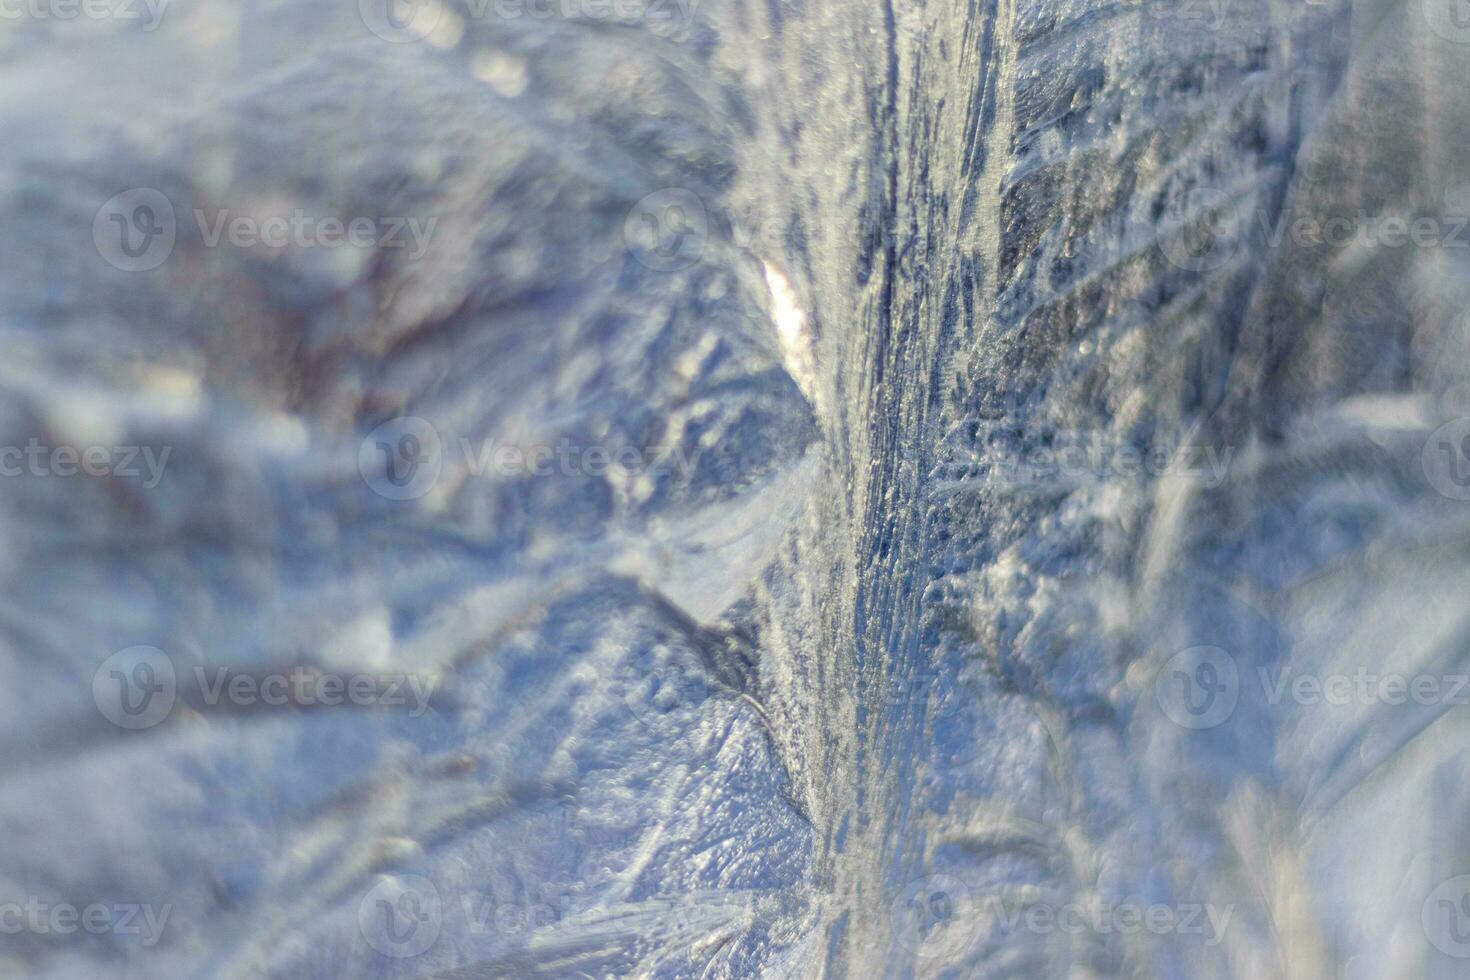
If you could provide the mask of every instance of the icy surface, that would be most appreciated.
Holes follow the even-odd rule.
[[[1469,405],[1470,30],[1449,4],[1274,0],[998,0],[984,5],[749,2],[542,5],[416,4],[395,21],[375,2],[173,0],[156,20],[19,17],[1,29],[0,444],[140,447],[137,477],[22,473],[0,485],[1,902],[167,908],[159,933],[0,925],[0,973],[52,977],[1453,977],[1470,955],[1468,723],[1453,701],[1330,705],[1279,694],[1281,676],[1464,674],[1470,492],[1438,465]],[[403,707],[223,703],[193,682],[219,669],[258,677],[294,671],[411,678],[430,694]],[[417,219],[423,247],[211,244],[214,216]],[[107,717],[115,653],[143,646],[178,680],[167,717],[130,731]],[[174,215],[167,257],[134,271],[116,250],[109,201],[140,187],[161,195]],[[431,484],[400,495],[376,449],[430,431],[441,443]],[[1434,241],[1313,243],[1303,227],[1430,219]],[[575,447],[576,465],[486,464],[505,447]],[[1118,928],[1123,906],[1173,916],[1158,928]],[[1046,923],[1067,910],[1090,910],[1087,929]],[[588,447],[638,463],[588,466]],[[1226,701],[1192,701],[1191,677]]]

